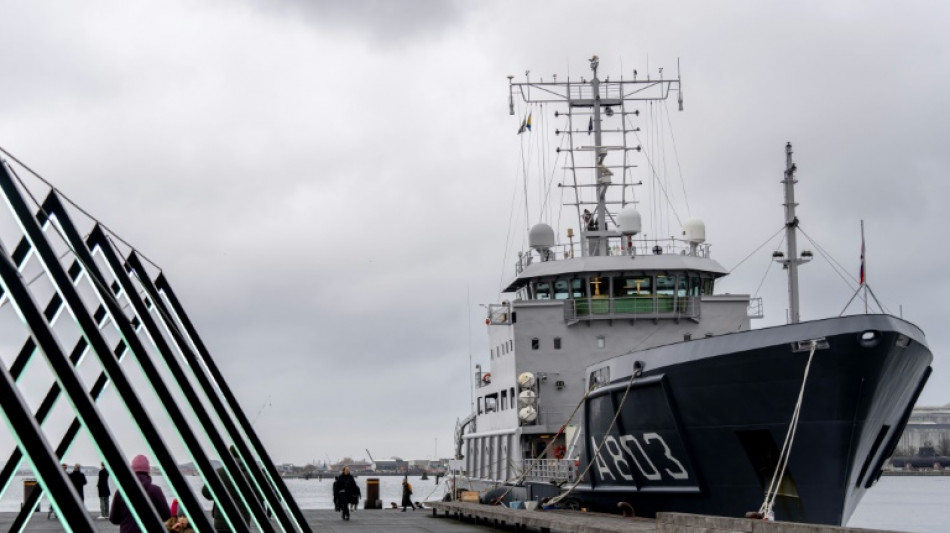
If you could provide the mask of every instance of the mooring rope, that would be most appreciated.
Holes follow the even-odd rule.
[[[614,416],[605,433],[604,437],[594,452],[592,460],[588,462],[587,466],[582,473],[578,474],[574,482],[569,489],[548,501],[548,505],[553,505],[558,503],[568,496],[576,488],[595,462],[600,456],[601,451],[612,431],[622,411],[626,399],[637,376],[637,372],[632,372],[631,376]]]
[[[766,518],[771,517],[774,503],[785,472],[797,429],[804,392],[810,368],[817,346],[817,340],[811,340],[809,357],[806,364],[802,383],[796,404],[776,468],[759,512]]]

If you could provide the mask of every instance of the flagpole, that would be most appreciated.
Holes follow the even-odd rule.
[[[865,314],[868,314],[867,274],[866,263],[866,253],[864,229],[864,223],[862,218],[860,226],[861,226],[862,245],[861,256],[861,271],[862,277],[861,281],[864,289]]]

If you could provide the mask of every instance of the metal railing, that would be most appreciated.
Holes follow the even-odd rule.
[[[567,321],[573,321],[589,319],[665,318],[686,318],[699,319],[701,296],[647,295],[649,296],[631,296],[575,299],[565,301],[565,317]]]
[[[575,461],[571,459],[525,459],[520,466],[520,470],[524,473],[524,478],[527,481],[540,482],[567,482],[572,483],[576,478],[576,468]]]
[[[755,298],[750,298],[749,303],[747,310],[747,314],[748,318],[753,319],[760,319],[764,317],[764,310],[763,301],[761,297],[753,297]]]
[[[673,238],[661,239],[635,239],[631,241],[629,249],[624,243],[624,239],[620,236],[609,236],[596,239],[606,239],[608,243],[607,250],[607,256],[629,256],[632,249],[636,256],[657,255],[685,255],[706,258],[710,258],[710,243],[693,244],[683,240]],[[551,255],[549,260],[559,260],[585,256],[583,247],[589,247],[589,243],[582,240],[576,243],[558,244],[550,249]],[[533,263],[542,261],[542,257],[537,251],[530,249],[520,252],[516,265],[516,272],[520,274],[523,270]]]

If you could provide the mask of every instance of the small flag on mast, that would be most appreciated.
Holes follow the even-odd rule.
[[[860,274],[859,272],[860,285],[864,286],[866,282],[865,261],[865,244],[864,237],[862,231],[862,239],[860,261]]]
[[[529,113],[525,123],[525,128],[526,126],[527,131],[531,131],[532,127],[532,113]]]
[[[592,117],[589,119],[588,132],[589,136],[592,133],[593,129],[593,117]]]
[[[521,124],[517,132],[519,135],[525,132],[527,128],[527,118],[523,119]]]

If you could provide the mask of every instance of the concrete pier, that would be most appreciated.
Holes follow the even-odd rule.
[[[626,518],[616,515],[567,511],[530,511],[463,502],[426,502],[429,509],[403,512],[389,509],[352,511],[351,521],[343,521],[338,513],[331,510],[303,510],[304,516],[313,530],[322,533],[344,531],[351,533],[428,533],[464,533],[506,530],[548,533],[599,533],[603,532],[650,533],[897,533],[889,531],[754,520],[673,513],[661,513],[656,519]],[[47,519],[47,513],[35,513],[26,528],[26,532],[62,532],[66,529],[55,519]],[[118,533],[118,527],[97,518],[94,522],[101,533]],[[0,513],[0,531],[8,531],[14,519],[15,513]]]
[[[509,509],[504,507],[462,502],[427,502],[426,506],[432,509],[433,516],[451,516],[472,521],[474,523],[518,530],[573,533],[603,533],[626,532],[649,533],[899,533],[890,531],[807,524],[697,515],[681,513],[659,513],[656,519],[626,518],[616,515],[570,511],[533,511]]]

